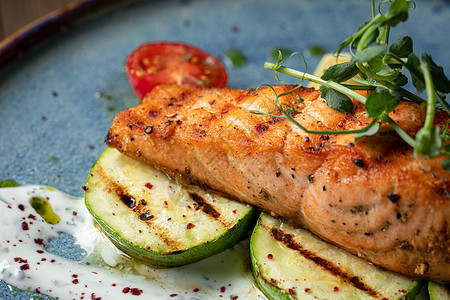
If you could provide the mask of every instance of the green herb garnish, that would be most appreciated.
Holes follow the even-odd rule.
[[[54,225],[59,223],[60,222],[60,218],[53,210],[48,200],[44,198],[36,196],[30,198],[29,201],[31,205],[39,215],[43,218],[46,223]]]
[[[18,183],[13,179],[3,179],[5,180],[0,180],[0,188],[15,187],[17,187],[21,185]]]
[[[325,54],[326,52],[326,51],[323,46],[313,45],[315,46],[311,46],[306,50],[308,50],[308,54],[312,56],[320,56]]]
[[[275,48],[270,51],[270,55],[272,59],[276,61],[278,58],[278,53],[281,52],[282,56],[288,56],[293,52],[290,49],[282,47],[279,47]]]
[[[334,65],[326,70],[321,77],[283,66],[283,55],[280,51],[276,63],[265,62],[264,68],[273,70],[278,80],[278,72],[302,79],[300,85],[306,80],[320,84],[321,95],[330,107],[344,113],[352,113],[353,105],[350,97],[362,103],[367,111],[368,117],[374,120],[366,126],[358,130],[326,131],[311,131],[303,127],[292,118],[289,107],[279,102],[277,98],[294,92],[298,87],[292,90],[276,96],[275,109],[269,113],[253,111],[253,113],[269,115],[274,117],[287,119],[295,124],[308,133],[329,134],[341,134],[356,133],[355,140],[375,134],[383,123],[387,123],[392,126],[399,136],[414,149],[415,156],[420,154],[430,158],[440,155],[450,157],[450,135],[448,126],[449,120],[443,129],[434,125],[435,109],[440,108],[450,114],[450,106],[445,100],[446,96],[450,91],[450,81],[445,75],[442,67],[438,66],[427,53],[421,54],[420,58],[413,53],[413,40],[408,36],[404,36],[389,45],[389,34],[391,28],[408,19],[409,10],[416,9],[413,1],[403,0],[381,1],[376,10],[375,0],[372,0],[372,19],[364,24],[353,34],[337,46],[334,54],[338,56],[347,47],[352,57],[351,61]],[[388,114],[396,109],[400,103],[400,99],[420,103],[427,112],[422,127],[414,137],[405,132]],[[411,79],[412,83],[419,94],[426,90],[426,98],[404,88],[408,81],[408,74]],[[363,96],[355,90],[372,90],[368,97]],[[450,158],[447,158],[442,165],[445,169],[450,171]],[[344,82],[350,79],[356,81],[359,85],[349,85]],[[277,116],[273,113],[277,107],[283,113]],[[385,4],[389,4],[385,13],[380,12]]]
[[[232,66],[237,68],[245,66],[247,64],[247,60],[243,53],[239,50],[235,49],[230,49],[226,51],[225,56]]]

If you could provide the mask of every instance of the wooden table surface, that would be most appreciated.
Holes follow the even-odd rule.
[[[51,11],[63,7],[75,0],[0,0],[0,40],[4,39],[6,36],[10,35],[25,25],[35,20]]]

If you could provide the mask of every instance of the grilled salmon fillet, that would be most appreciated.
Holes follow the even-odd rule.
[[[307,134],[287,120],[265,115],[256,115],[250,111],[272,112],[275,100],[274,89],[278,95],[294,87],[286,85],[262,88],[257,91],[225,88],[212,89],[189,86],[163,85],[156,88],[137,106],[121,112],[116,116],[106,138],[107,145],[116,148],[124,154],[159,168],[177,179],[192,181],[258,207],[289,222],[307,228],[322,238],[387,269],[410,276],[450,282],[450,173],[441,167],[444,157],[429,159],[420,156],[415,158],[412,149],[397,136],[388,124],[383,125],[378,134],[355,141],[353,135],[334,135]],[[296,103],[291,108],[294,120],[311,130],[340,130],[361,128],[370,122],[362,105],[355,102],[353,114],[345,114],[329,108],[316,89],[301,88],[295,93],[279,99],[282,103]],[[390,116],[412,136],[421,128],[421,111],[419,105],[403,101]],[[439,109],[436,113],[436,123],[442,126],[450,117]]]

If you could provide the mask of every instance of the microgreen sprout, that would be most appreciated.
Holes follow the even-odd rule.
[[[420,60],[413,52],[413,41],[411,37],[404,36],[389,45],[389,34],[391,28],[408,19],[409,10],[415,9],[415,3],[407,0],[382,0],[376,8],[375,0],[372,0],[372,19],[364,24],[353,34],[337,46],[334,54],[338,56],[347,47],[352,57],[348,62],[336,64],[325,70],[321,77],[283,66],[283,56],[280,51],[276,63],[265,62],[264,67],[274,71],[278,81],[278,72],[302,79],[301,83],[292,90],[279,95],[273,90],[276,96],[274,111],[267,113],[253,111],[253,113],[267,115],[278,118],[285,118],[308,133],[327,134],[343,134],[356,133],[355,140],[377,133],[382,124],[386,123],[390,125],[405,142],[414,148],[414,153],[416,157],[420,154],[426,157],[431,158],[441,155],[448,157],[442,164],[443,168],[450,171],[450,145],[449,120],[442,129],[434,125],[436,108],[444,110],[450,115],[450,106],[445,99],[450,90],[450,81],[445,75],[443,69],[434,62],[429,54],[423,53]],[[371,121],[367,126],[356,130],[322,131],[315,131],[306,129],[293,118],[292,109],[293,105],[280,103],[279,98],[293,92],[299,88],[305,79],[320,85],[321,97],[326,100],[329,107],[341,112],[351,114],[353,110],[352,98],[363,104]],[[398,107],[401,101],[410,101],[421,104],[425,110],[425,117],[422,127],[415,136],[411,136],[388,115]],[[408,74],[416,91],[410,91],[405,88],[409,81]],[[366,90],[371,91],[366,98],[355,90]],[[357,85],[345,83],[350,79],[354,80]],[[381,13],[383,6],[389,4],[385,13]],[[426,98],[420,96],[426,89]],[[273,114],[277,108],[282,114]]]

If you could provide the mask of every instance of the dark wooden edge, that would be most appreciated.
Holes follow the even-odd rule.
[[[38,19],[28,24],[4,39],[0,43],[0,69],[6,65],[16,60],[24,53],[53,35],[65,30],[77,21],[106,10],[117,8],[123,5],[139,1],[137,0],[77,0],[59,9],[52,11]]]

